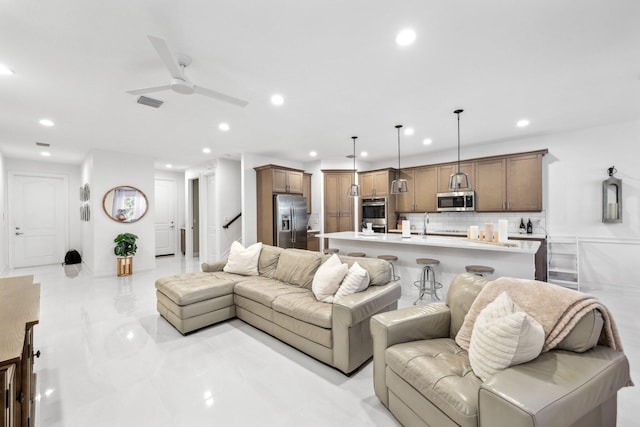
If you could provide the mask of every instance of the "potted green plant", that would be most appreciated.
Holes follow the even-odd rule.
[[[136,254],[137,248],[136,241],[139,237],[131,233],[120,233],[114,240],[115,245],[114,249],[114,253],[117,257],[117,276],[127,276],[132,274],[132,257]]]

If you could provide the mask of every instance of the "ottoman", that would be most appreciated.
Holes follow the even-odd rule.
[[[235,317],[235,307],[233,299],[233,289],[235,282],[217,277],[208,273],[201,272],[170,276],[158,279],[155,283],[157,300],[157,309],[160,314],[179,331],[184,335],[195,330]]]

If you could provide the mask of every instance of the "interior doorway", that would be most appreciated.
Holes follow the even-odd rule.
[[[68,243],[68,188],[66,175],[38,174],[9,172],[8,190],[9,210],[9,263],[11,268],[18,268],[59,263],[63,262]]]
[[[199,179],[197,178],[191,180],[191,187],[190,192],[192,196],[191,199],[191,210],[192,214],[191,231],[192,253],[194,257],[199,256],[200,242],[200,202]]]
[[[162,178],[155,178],[155,237],[156,247],[155,256],[174,255],[176,252],[177,230],[176,225],[176,206],[177,200],[176,196],[177,188],[175,180]]]

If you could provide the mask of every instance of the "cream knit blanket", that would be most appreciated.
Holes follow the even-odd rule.
[[[480,311],[505,290],[513,301],[529,315],[536,319],[543,327],[545,334],[545,341],[542,352],[549,351],[565,338],[581,318],[595,308],[600,311],[604,322],[599,344],[608,346],[617,351],[623,351],[618,332],[612,317],[607,308],[594,297],[580,292],[543,282],[538,281],[503,277],[486,284],[477,296],[465,317],[463,324],[455,339],[459,346],[468,351],[472,332],[475,321]]]

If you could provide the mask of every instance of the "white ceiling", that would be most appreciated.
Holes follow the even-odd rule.
[[[321,0],[222,1],[116,0],[97,2],[82,0],[0,0],[0,62],[15,70],[14,76],[0,76],[0,149],[5,156],[41,160],[35,141],[50,143],[52,155],[48,161],[80,163],[89,150],[100,149],[153,155],[158,164],[170,163],[179,169],[205,161],[209,157],[250,152],[299,162],[310,161],[309,151],[316,150],[320,159],[343,158],[352,151],[351,135],[358,135],[358,151],[366,149],[372,162],[396,158],[396,123],[415,128],[415,135],[402,138],[402,157],[453,148],[456,142],[455,108],[465,108],[461,118],[462,145],[509,140],[638,118],[640,103],[640,0],[455,0],[443,1]],[[170,91],[149,95],[166,102],[159,110],[140,105],[125,90],[167,84],[170,76],[147,38],[148,33],[165,38],[174,51],[191,55],[193,62],[186,72],[196,84],[248,100],[246,109],[197,95],[181,95]],[[418,38],[412,46],[401,48],[394,43],[396,33],[407,26],[415,29]],[[277,91],[286,98],[283,107],[272,107],[268,98]],[[37,121],[46,116],[57,123],[52,129],[40,126]],[[520,118],[529,118],[531,126],[521,129],[514,125]],[[220,132],[216,126],[223,121],[231,125],[230,132]],[[421,144],[425,137],[434,139],[430,147]],[[210,156],[202,153],[203,146],[212,148]]]

